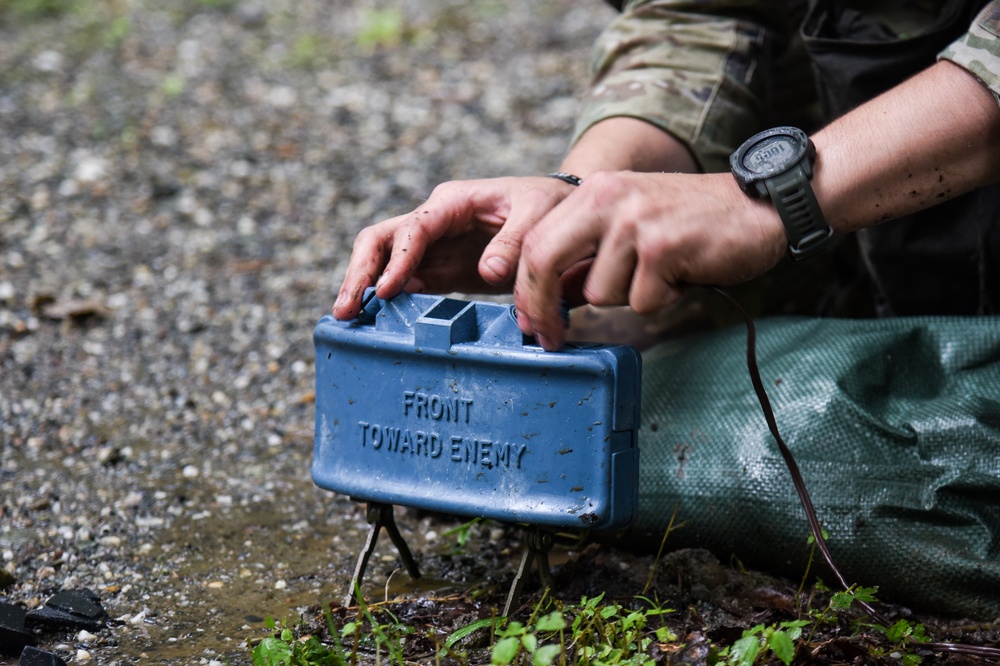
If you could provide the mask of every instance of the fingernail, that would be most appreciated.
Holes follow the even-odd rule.
[[[485,264],[497,277],[506,278],[509,276],[511,270],[509,262],[502,257],[494,255],[485,260]]]
[[[378,279],[375,285],[376,290],[377,289],[383,285],[387,280],[388,279],[388,275],[387,273],[383,273]]]

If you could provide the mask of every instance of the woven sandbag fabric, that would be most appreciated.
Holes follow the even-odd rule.
[[[849,582],[879,588],[880,599],[934,612],[986,619],[1000,616],[1000,317],[855,320],[782,318],[758,320],[757,353],[762,379],[773,406],[780,431],[800,467],[836,563]],[[802,575],[809,555],[809,528],[786,467],[754,395],[746,365],[746,329],[741,326],[664,343],[644,353],[639,518],[629,537],[651,547],[659,545],[673,513],[684,526],[668,535],[667,548],[699,547],[711,550],[725,562],[734,557],[747,566],[794,576]],[[820,555],[810,575],[834,582]]]

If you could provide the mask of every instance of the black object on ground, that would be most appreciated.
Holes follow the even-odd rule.
[[[26,628],[26,611],[21,607],[11,604],[0,602],[0,653],[16,655],[32,642],[32,635]]]
[[[42,625],[49,628],[86,629],[91,630],[101,629],[108,617],[106,612],[101,605],[99,597],[92,590],[85,589],[61,591],[49,599],[44,606],[27,613],[27,623],[35,625]]]
[[[56,654],[30,646],[26,646],[21,654],[19,661],[19,666],[66,666],[66,662]]]

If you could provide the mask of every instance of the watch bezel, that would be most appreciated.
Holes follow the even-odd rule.
[[[815,146],[803,130],[794,127],[782,126],[763,131],[747,139],[730,157],[731,170],[740,187],[745,193],[767,199],[768,193],[762,182],[784,173],[801,162],[807,177],[811,179],[811,164],[815,157]],[[754,171],[745,165],[745,159],[759,145],[780,136],[791,138],[794,150],[792,155],[782,159],[780,163],[763,172]]]
[[[795,127],[781,126],[758,133],[746,140],[730,157],[731,171],[741,190],[749,196],[772,201],[784,228],[788,242],[787,257],[794,262],[805,260],[819,254],[829,247],[834,235],[832,229],[826,221],[810,183],[813,176],[812,165],[816,158],[816,148],[805,132]],[[768,164],[769,168],[759,171],[746,167],[746,161],[763,143],[774,142],[775,137],[786,139],[792,150],[778,150],[773,154],[762,154],[760,162]]]

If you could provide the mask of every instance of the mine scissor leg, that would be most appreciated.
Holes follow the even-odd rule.
[[[368,502],[366,509],[366,520],[371,525],[365,547],[357,562],[350,588],[343,605],[349,607],[354,597],[355,590],[359,588],[370,558],[375,548],[380,530],[384,527],[392,542],[395,546],[408,572],[413,579],[419,579],[421,575],[417,564],[399,530],[394,519],[392,505],[375,502]]]
[[[552,533],[538,526],[525,527],[525,550],[517,572],[512,583],[504,609],[504,615],[508,616],[515,602],[520,596],[525,578],[531,568],[533,561],[537,560],[538,573],[543,587],[548,588],[553,588],[553,581],[549,564],[548,555],[553,545],[553,537]]]

